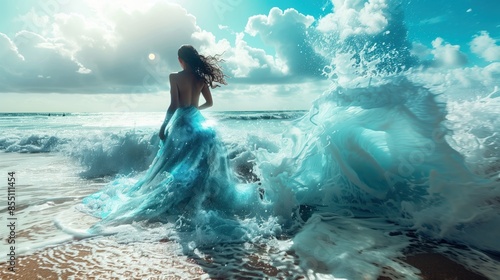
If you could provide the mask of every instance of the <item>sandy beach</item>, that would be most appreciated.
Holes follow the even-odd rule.
[[[150,243],[140,242],[125,244],[120,244],[111,238],[102,238],[83,242],[76,241],[39,251],[27,256],[20,257],[16,266],[16,273],[6,271],[6,263],[2,263],[1,279],[10,279],[15,280],[30,279],[292,279],[308,279],[300,274],[299,261],[292,251],[282,254],[279,266],[275,264],[276,253],[262,247],[254,247],[250,249],[248,244],[240,248],[231,245],[223,246],[202,253],[195,250],[193,255],[188,256],[177,253],[181,246],[176,242],[166,240]],[[489,279],[468,270],[461,265],[440,254],[432,253],[421,253],[408,256],[403,261],[419,269],[422,279],[429,280],[462,280]],[[382,276],[377,279],[387,280],[391,278]],[[270,256],[275,257],[271,261]]]

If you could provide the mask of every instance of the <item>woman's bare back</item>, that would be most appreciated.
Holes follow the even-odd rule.
[[[170,76],[171,93],[171,97],[174,109],[187,107],[192,106],[198,108],[199,104],[200,93],[203,95],[207,102],[201,106],[210,107],[212,104],[212,100],[210,91],[208,87],[204,81],[198,78],[190,71],[183,70],[177,73],[172,73]]]
[[[165,140],[164,131],[170,119],[178,108],[194,107],[200,110],[211,107],[213,104],[210,87],[215,88],[212,82],[226,84],[223,73],[217,63],[221,60],[211,56],[206,57],[201,55],[190,45],[182,45],[178,52],[178,60],[183,69],[181,72],[170,74],[169,78],[170,82],[170,90],[171,102],[166,115],[159,132],[159,136],[161,140]],[[206,101],[203,105],[199,105],[200,92]]]

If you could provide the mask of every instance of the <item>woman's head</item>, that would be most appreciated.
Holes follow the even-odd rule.
[[[178,53],[179,60],[184,63],[184,67],[188,67],[195,75],[213,88],[217,86],[213,84],[214,82],[222,84],[226,84],[225,80],[225,76],[222,71],[218,63],[222,61],[218,56],[206,56],[200,55],[194,47],[190,45],[184,45],[179,48]]]
[[[185,63],[190,66],[195,65],[199,59],[199,55],[197,51],[193,46],[189,45],[183,45],[179,48],[178,53],[178,55],[179,59],[183,61]]]

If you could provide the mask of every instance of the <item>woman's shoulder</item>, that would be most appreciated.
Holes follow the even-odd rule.
[[[172,81],[177,81],[181,80],[183,75],[182,76],[182,72],[174,72],[169,74],[169,80]]]
[[[173,78],[177,78],[179,74],[179,72],[173,72],[169,74],[169,78],[172,79]]]
[[[174,72],[170,73],[169,78],[172,79],[181,79],[186,77],[190,75],[185,71],[183,70],[184,71]]]

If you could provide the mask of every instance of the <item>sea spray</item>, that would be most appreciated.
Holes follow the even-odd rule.
[[[341,268],[343,263],[336,258],[343,245],[351,249],[357,241],[370,248],[375,248],[380,257],[386,253],[372,268],[389,267],[401,271],[391,260],[412,241],[403,233],[411,230],[419,234],[422,239],[438,240],[442,239],[469,246],[471,256],[478,253],[472,248],[499,251],[500,244],[492,233],[500,230],[500,203],[493,198],[500,197],[498,183],[469,170],[464,157],[450,146],[447,140],[453,137],[445,122],[447,114],[445,104],[437,100],[437,96],[424,87],[416,85],[402,77],[379,86],[358,87],[353,89],[339,87],[325,94],[315,102],[311,111],[298,121],[286,136],[293,145],[276,153],[261,150],[257,154],[259,173],[268,196],[274,202],[274,213],[286,219],[297,205],[308,205],[314,209],[316,219],[310,219],[294,238],[295,248],[307,267],[315,262],[314,270],[354,279],[361,277],[358,269]],[[364,228],[368,231],[373,230],[378,234],[364,233],[373,238],[362,241],[351,237]],[[321,216],[335,216],[346,211],[350,213],[351,218],[322,219]],[[321,242],[326,239],[315,235],[319,229],[331,240],[331,248]],[[344,231],[340,230],[342,223],[348,223],[354,227]],[[396,277],[414,277],[411,268],[407,273]],[[367,275],[377,275],[375,271],[369,271],[370,266],[365,265]],[[389,231],[400,232],[399,237],[390,237]],[[394,250],[381,251],[389,242]],[[323,248],[325,252],[313,252],[311,248]],[[359,258],[370,263],[369,254]],[[376,238],[377,234],[387,236],[387,240]],[[486,257],[488,264],[494,263],[493,259]],[[385,227],[385,234],[379,230]]]

